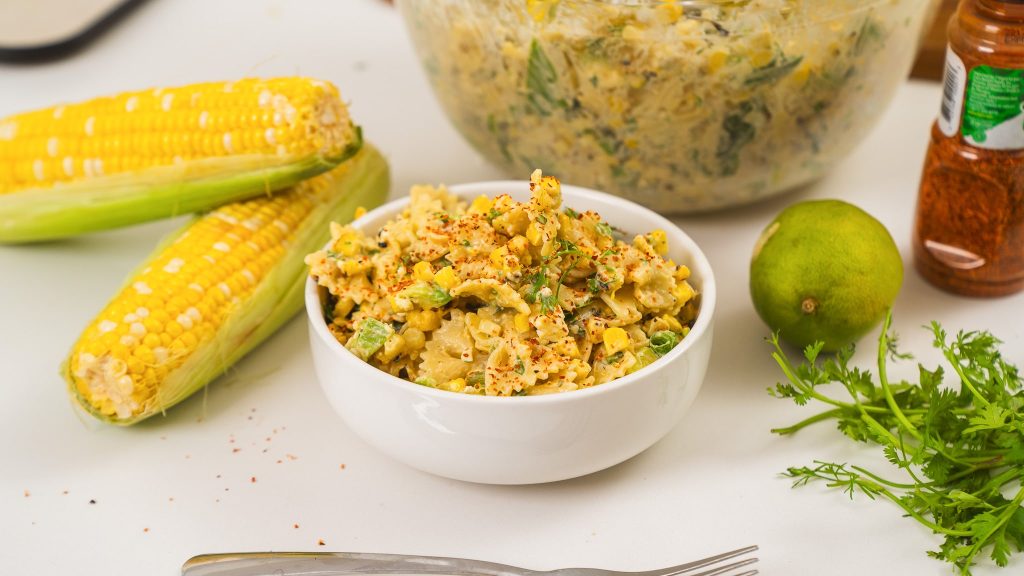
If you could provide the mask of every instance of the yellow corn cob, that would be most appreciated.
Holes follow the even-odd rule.
[[[353,158],[332,171],[299,184],[280,194],[227,205],[201,216],[163,243],[85,330],[61,369],[77,402],[96,417],[118,424],[131,424],[170,407],[211,381],[302,308],[302,288],[305,276],[304,255],[323,246],[329,240],[328,225],[331,221],[349,221],[358,206],[376,206],[387,196],[388,172],[384,158],[368,145]]]
[[[358,150],[361,139],[334,85],[318,80],[294,77],[264,80],[252,79],[141,91],[24,113],[0,119],[0,242],[18,242],[54,238],[206,209],[283,188],[335,166]]]

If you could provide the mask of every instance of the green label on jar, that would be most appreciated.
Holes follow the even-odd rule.
[[[1004,69],[987,66],[978,66],[970,71],[963,112],[962,135],[969,143],[980,148],[996,150],[1013,150],[1024,149],[1024,110],[1021,105],[1024,101],[1024,70]]]

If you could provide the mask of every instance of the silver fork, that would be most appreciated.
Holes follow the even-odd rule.
[[[629,572],[589,568],[566,568],[547,571],[536,571],[503,564],[475,560],[454,558],[363,553],[328,553],[282,552],[217,554],[200,555],[187,560],[182,568],[182,576],[333,576],[352,574],[430,575],[449,576],[725,576],[755,576],[758,572],[754,569],[736,572],[757,562],[757,557],[740,558],[758,550],[758,546],[750,546],[675,566],[647,571]]]

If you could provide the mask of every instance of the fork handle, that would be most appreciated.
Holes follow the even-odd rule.
[[[345,574],[409,574],[461,576],[532,576],[534,571],[491,562],[455,558],[363,553],[259,552],[249,553],[209,554],[196,556],[186,561],[182,568],[182,576],[333,576]]]

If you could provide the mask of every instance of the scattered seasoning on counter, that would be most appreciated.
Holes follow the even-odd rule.
[[[252,483],[256,483],[257,481],[256,477],[254,476],[253,475],[250,479],[251,484]]]
[[[340,470],[344,470],[346,469],[346,465],[343,463],[342,465],[341,463],[339,468]]]
[[[24,497],[27,498],[31,496],[31,494],[29,490],[27,489],[25,490],[24,491]]]
[[[94,499],[90,499],[88,502],[88,504],[93,505],[97,504],[97,501]]]
[[[143,532],[146,533],[147,533],[151,530],[147,527],[145,527],[144,529],[143,527]]]
[[[326,544],[324,540],[322,539],[318,539],[318,542],[317,542],[319,546],[325,546]]]
[[[300,525],[298,523],[294,523],[296,524],[293,524],[293,528],[295,529],[299,529]]]

